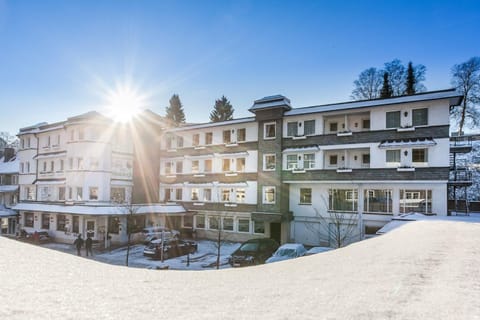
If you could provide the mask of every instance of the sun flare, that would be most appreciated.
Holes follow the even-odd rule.
[[[127,85],[117,85],[115,89],[109,92],[107,96],[107,107],[109,115],[116,121],[123,122],[127,122],[129,121],[142,110],[146,107],[147,102],[145,96],[139,93],[136,89],[131,86]]]

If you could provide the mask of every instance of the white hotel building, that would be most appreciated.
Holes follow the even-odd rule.
[[[441,215],[447,215],[447,186],[449,175],[449,108],[459,104],[462,97],[452,89],[399,97],[298,108],[292,108],[290,101],[281,95],[256,100],[250,110],[253,117],[222,122],[190,125],[164,130],[160,117],[147,111],[148,124],[137,125],[133,134],[96,113],[70,118],[65,122],[54,124],[41,124],[20,130],[21,148],[18,153],[20,164],[20,202],[16,208],[20,213],[21,227],[30,230],[48,230],[53,237],[70,241],[78,233],[89,233],[101,241],[108,231],[114,241],[125,242],[126,217],[111,201],[127,199],[133,190],[132,202],[144,204],[137,214],[137,225],[167,225],[177,228],[194,228],[198,237],[214,238],[221,229],[226,239],[243,240],[254,237],[271,237],[282,242],[293,241],[311,245],[329,243],[326,233],[317,231],[336,212],[356,217],[359,237],[373,232],[399,214],[412,211]]]

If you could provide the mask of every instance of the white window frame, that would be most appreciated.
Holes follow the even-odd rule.
[[[276,202],[276,187],[274,186],[264,186],[262,189],[262,203],[265,204],[275,204]],[[273,190],[273,200],[269,201],[267,198],[267,194],[271,193],[268,191]]]
[[[266,122],[268,123],[264,123],[264,131],[263,129],[264,136],[264,140],[272,140],[276,138],[276,122]],[[271,126],[273,126],[274,130],[274,135],[270,137],[271,136],[267,136],[268,131],[267,128]]]
[[[263,157],[263,171],[275,171],[276,169],[276,154],[264,154]],[[267,168],[268,161],[267,160],[268,157],[273,157],[273,168]]]

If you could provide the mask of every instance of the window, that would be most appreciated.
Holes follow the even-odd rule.
[[[69,158],[69,169],[72,170],[73,168],[73,158]]]
[[[265,232],[265,222],[261,221],[263,222],[257,221],[253,221],[254,229],[254,233],[257,234],[264,234]]]
[[[60,214],[58,214],[57,217],[57,231],[66,231],[66,215]]]
[[[400,190],[400,213],[416,212],[425,213],[432,213],[432,190]]]
[[[183,190],[181,188],[177,188],[176,191],[176,200],[182,200],[183,194]]]
[[[226,231],[233,231],[234,229],[234,223],[233,218],[228,217],[224,217],[222,223],[222,229]]]
[[[298,134],[298,123],[296,122],[288,122],[287,125],[287,136],[297,136]]]
[[[210,188],[206,188],[205,190],[204,188],[203,197],[204,201],[211,201],[212,199],[212,190]]]
[[[314,135],[315,133],[315,120],[306,120],[308,121],[304,121],[304,135]]]
[[[173,136],[171,135],[167,135],[166,138],[166,148],[168,149],[172,149],[173,140],[174,140]]]
[[[89,190],[89,200],[98,200],[98,188],[96,187],[90,187]]]
[[[300,204],[311,204],[312,202],[312,189],[310,188],[300,188]]]
[[[400,163],[400,150],[386,150],[386,162],[389,163]]]
[[[177,161],[176,164],[176,172],[177,174],[181,174],[183,171],[183,161]]]
[[[24,163],[20,163],[20,173],[24,173]]]
[[[248,219],[238,219],[238,232],[245,232],[249,233],[250,231],[250,220]]]
[[[195,148],[195,146],[199,146],[200,142],[200,135],[198,134],[193,134],[192,140],[192,144]]]
[[[357,211],[358,197],[357,190],[345,189],[329,189],[329,210],[334,211],[343,211],[352,212]]]
[[[207,145],[211,145],[213,142],[213,136],[212,132],[209,132],[205,133],[205,144]]]
[[[60,171],[64,171],[64,161],[62,158],[60,161]]]
[[[230,198],[231,192],[230,188],[222,188],[221,191],[221,202],[230,202]]]
[[[113,187],[112,186],[111,191],[110,200],[114,202],[120,203],[124,203],[125,201],[126,196],[125,191],[126,191],[125,188]]]
[[[108,232],[111,233],[115,234],[119,234],[119,231],[120,221],[119,217],[110,217],[112,216],[108,217]]]
[[[50,164],[50,172],[54,172],[54,161],[51,161]]]
[[[245,197],[246,193],[245,189],[241,188],[237,188],[236,191],[236,202],[239,203],[244,203],[245,201]]]
[[[219,217],[217,216],[209,216],[209,229],[216,230],[220,229],[219,228]]]
[[[30,162],[26,162],[26,172],[29,173],[30,171]]]
[[[392,112],[386,112],[386,128],[396,128],[400,127],[400,111],[396,111]]]
[[[364,190],[364,208],[365,212],[378,213],[392,213],[392,190]]]
[[[338,130],[338,123],[336,122],[332,122],[331,124],[330,122],[329,128],[330,126],[330,130],[328,131],[333,132],[337,132]]]
[[[362,164],[367,165],[371,164],[370,163],[370,154],[362,154]]]
[[[197,188],[192,188],[191,191],[191,200],[194,201],[198,201],[199,199],[199,189]]]
[[[237,172],[241,172],[245,171],[245,158],[237,158],[236,161],[236,170]]]
[[[83,158],[77,158],[77,167],[80,171],[81,170],[84,168],[83,163]]]
[[[276,158],[275,154],[268,154],[264,155],[264,165],[263,170],[267,171],[276,169]]]
[[[370,119],[363,119],[362,121],[362,125],[363,129],[370,129]]]
[[[81,187],[77,187],[76,190],[77,197],[77,201],[82,201],[83,199],[83,188]],[[70,187],[70,191],[71,193],[71,189]],[[70,197],[71,199],[71,195],[70,193]]]
[[[192,169],[191,169],[194,174],[199,172],[199,161],[197,160],[192,160]]]
[[[24,215],[24,226],[27,227],[34,227],[34,214],[31,212],[25,212]]]
[[[287,155],[287,170],[294,169],[298,168],[297,155],[295,154],[289,154],[291,155]]]
[[[204,162],[204,172],[212,172],[212,160],[210,159],[206,159]]]
[[[74,141],[75,139],[75,130],[71,130],[70,133],[70,141]]]
[[[183,216],[183,227],[190,228],[194,227],[193,226],[193,216],[189,215],[190,216]]]
[[[264,138],[267,139],[272,139],[276,137],[276,127],[275,123],[268,123],[264,124]]]
[[[50,227],[50,215],[45,213],[41,215],[42,229],[47,229],[47,231]]]
[[[336,155],[330,155],[329,158],[329,164],[333,166],[337,165],[338,163],[338,156]]]
[[[229,172],[230,170],[230,159],[222,159],[222,171],[225,172]]]
[[[83,140],[84,138],[84,133],[83,129],[79,129],[78,134],[78,138],[79,140]]]
[[[267,187],[263,187],[263,203],[266,204],[274,204],[275,202],[275,187],[269,186]]]
[[[244,128],[240,128],[242,129],[237,129],[237,142],[242,142],[246,141],[246,129]]]
[[[304,154],[304,168],[307,169],[311,169],[315,168],[315,154],[311,153],[313,154]]]
[[[422,108],[424,109],[416,109],[412,111],[412,124],[413,126],[417,126],[428,125],[428,109],[426,108]]]
[[[45,160],[43,163],[43,168],[42,172],[46,172],[47,170],[47,163]]]
[[[413,149],[412,152],[412,162],[417,163],[424,163],[428,162],[428,150],[426,149]]]
[[[59,187],[58,190],[58,200],[60,201],[64,201],[65,199],[65,187]]]
[[[165,162],[165,174],[167,175],[172,174],[173,170],[172,171],[173,167],[173,163],[169,161]]]
[[[223,133],[223,143],[227,144],[231,143],[231,134],[230,130],[224,130]]]
[[[171,199],[172,189],[170,188],[165,188],[164,193],[164,201],[166,202],[171,201]]]
[[[205,227],[205,216],[203,215],[196,215],[195,218],[195,227],[199,229],[204,229]]]
[[[79,216],[73,216],[72,219],[72,232],[75,233],[79,233]]]
[[[184,140],[182,136],[177,136],[176,139],[177,144],[177,148],[182,148],[184,144]]]
[[[35,187],[33,186],[29,187],[26,187],[25,190],[26,196],[26,200],[35,200]]]

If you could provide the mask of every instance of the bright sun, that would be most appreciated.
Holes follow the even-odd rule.
[[[146,100],[145,96],[143,96],[136,90],[132,87],[127,85],[117,85],[115,89],[110,91],[107,96],[107,106],[109,115],[116,121],[123,122],[127,122],[133,118],[136,114],[146,107]]]

